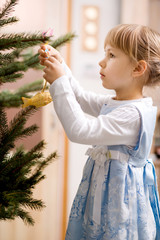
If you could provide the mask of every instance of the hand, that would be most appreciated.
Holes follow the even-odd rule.
[[[61,55],[56,49],[49,45],[43,44],[39,47],[41,48],[38,50],[40,62],[41,65],[44,65],[44,61],[48,58],[48,55],[51,56],[52,56],[57,59],[60,63],[62,63],[62,59]],[[48,53],[49,53],[47,56],[47,53],[44,51],[47,49],[48,49]]]
[[[44,60],[44,64],[42,65],[47,66],[42,70],[46,73],[43,76],[45,80],[51,84],[58,78],[66,74],[65,73],[65,72],[62,66],[58,60],[54,57],[52,57],[50,56],[49,58]]]

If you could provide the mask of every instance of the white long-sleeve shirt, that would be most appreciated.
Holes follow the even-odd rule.
[[[101,95],[90,92],[84,91],[80,86],[77,80],[73,77],[71,72],[63,60],[63,66],[66,72],[66,75],[62,76],[54,81],[50,86],[49,90],[52,97],[55,110],[69,139],[74,142],[90,145],[111,145],[124,144],[130,147],[135,146],[137,141],[140,128],[140,115],[138,111],[134,105],[124,105],[120,106],[121,102],[143,101],[147,104],[152,104],[152,98],[148,97],[144,97],[140,99],[132,100],[115,100],[111,98],[115,95]],[[99,115],[101,108],[104,103],[111,106],[116,105],[117,107],[109,113],[105,115]],[[90,119],[84,114],[84,112],[94,116],[94,118]]]

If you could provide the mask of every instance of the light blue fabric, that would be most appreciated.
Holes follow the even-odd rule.
[[[158,191],[157,186],[157,180],[154,166],[151,159],[148,159],[151,148],[156,119],[157,107],[153,106],[149,107],[142,101],[133,101],[128,104],[134,104],[137,108],[141,117],[141,127],[137,144],[133,149],[125,145],[121,145],[101,146],[104,148],[122,153],[128,155],[128,161],[121,159],[113,159],[112,156],[108,159],[105,160],[103,164],[99,164],[89,156],[84,167],[83,176],[76,195],[71,209],[65,240],[160,240],[160,208]],[[101,110],[100,114],[106,114],[113,110],[115,107],[104,104]],[[100,216],[100,219],[94,216],[95,215]],[[98,146],[92,146],[96,148]]]

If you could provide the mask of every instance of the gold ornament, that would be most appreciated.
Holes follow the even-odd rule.
[[[43,92],[41,91],[31,98],[28,98],[22,97],[22,100],[24,104],[22,105],[22,109],[23,108],[27,107],[31,105],[37,107],[37,108],[40,107],[44,106],[48,104],[52,101],[52,99],[49,92]]]
[[[28,98],[22,97],[22,100],[24,104],[22,105],[22,109],[23,108],[27,107],[31,105],[37,107],[37,108],[40,107],[44,106],[48,104],[52,101],[52,98],[49,92],[44,92],[47,83],[46,80],[43,88],[41,91],[31,98]]]

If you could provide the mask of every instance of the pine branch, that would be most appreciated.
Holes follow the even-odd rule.
[[[18,2],[18,0],[9,0],[11,1],[7,1],[4,6],[0,11],[0,19],[1,19],[8,16],[8,14],[12,12],[13,11],[13,7],[15,7],[15,6]]]
[[[14,61],[14,59],[19,57],[20,56],[20,52],[23,50],[20,48],[15,50],[14,50],[10,53],[8,53],[4,54],[0,53],[0,64],[5,64],[6,62],[9,63],[7,62],[11,63],[9,62]]]
[[[41,141],[37,144],[29,151],[29,155],[33,154],[35,152],[40,151],[45,147],[45,143],[43,139],[42,141]]]
[[[22,218],[24,221],[26,211],[25,211],[20,207],[22,206],[26,208],[27,207],[31,209],[39,210],[45,206],[43,202],[40,200],[36,200],[32,198],[32,193],[31,188],[33,189],[39,182],[45,178],[45,175],[42,174],[42,171],[39,171],[27,178],[27,175],[28,171],[26,171],[26,167],[28,167],[27,161],[28,157],[28,153],[29,154],[36,149],[38,150],[38,149],[42,147],[43,143],[39,144],[38,144],[36,148],[32,149],[32,151],[27,153],[25,157],[24,158],[24,152],[21,157],[22,157],[20,163],[19,160],[14,162],[17,165],[24,164],[22,165],[20,172],[18,168],[13,174],[10,171],[13,166],[7,165],[8,170],[7,172],[4,168],[0,175],[0,182],[2,183],[0,186],[0,191],[2,194],[0,200],[0,219],[13,219],[18,216]],[[54,153],[50,155],[51,156],[47,159],[48,163],[47,165],[46,159],[41,161],[37,158],[37,163],[39,166],[39,170],[42,164],[44,168],[44,161],[46,166],[52,161],[55,160],[56,154],[57,153]],[[32,154],[32,160],[29,161],[33,163],[36,164],[36,160],[34,159]],[[33,221],[32,223],[26,219],[25,223],[28,223],[32,225],[35,223]],[[32,219],[30,215],[28,212],[28,216],[31,220]],[[29,164],[31,169],[33,166],[33,164]],[[5,185],[5,189],[6,191],[5,192],[3,188]],[[22,159],[25,161],[25,165],[22,160]],[[19,209],[21,212],[21,214],[19,214]],[[6,185],[9,188],[7,189],[6,189]],[[5,184],[3,184],[3,181],[5,181]],[[14,165],[13,162],[11,163]],[[19,152],[20,154],[20,149]],[[18,153],[17,156],[18,158]]]
[[[38,91],[42,89],[43,83],[44,80],[42,79],[40,80],[38,80],[32,83],[27,84],[20,88],[14,93],[16,94],[22,94],[30,92]]]
[[[2,77],[6,76],[6,77],[16,72],[23,71],[27,71],[29,67],[32,68],[36,67],[37,64],[39,64],[39,57],[38,59],[39,54],[35,54],[35,55],[27,60],[26,60],[22,62],[16,62],[9,64],[8,65],[1,68],[0,69],[0,82],[8,82]],[[75,37],[75,34],[71,33],[69,33],[61,37],[54,41],[51,45],[56,48],[57,47],[61,45],[62,45],[63,41],[66,43],[72,40],[73,37]],[[13,80],[14,82],[14,77]]]
[[[33,168],[33,166],[38,164],[42,162],[38,160],[41,158],[42,158],[42,153],[39,151],[42,151],[44,148],[46,144],[43,140],[42,140],[27,153],[25,153],[25,155],[23,151],[23,159],[22,165],[21,163],[19,166],[17,164],[18,170],[16,167],[16,171],[14,168],[14,172],[16,172],[21,169],[23,168],[23,172],[26,174],[30,173],[31,169],[32,166]],[[55,152],[53,157],[57,156]],[[18,183],[18,178],[16,179],[17,183]],[[18,175],[21,176],[21,174]],[[22,189],[22,184],[21,187]],[[25,188],[25,185],[24,186]]]
[[[25,97],[29,98],[32,97],[26,94],[21,93],[19,94],[15,94],[7,90],[5,90],[1,92],[0,95],[0,106],[3,107],[10,108],[14,107],[18,107],[22,105],[22,96]]]
[[[7,75],[10,75],[17,72],[21,71],[25,71],[29,68],[22,62],[14,62],[16,63],[12,63],[1,68],[0,69],[0,80],[3,81],[3,78],[2,77],[6,76],[7,78]]]
[[[73,33],[68,33],[64,35],[53,41],[49,43],[52,47],[57,48],[58,48],[58,47],[70,42],[72,39],[76,37],[77,36]],[[39,69],[43,68],[40,66],[38,67],[39,63],[39,57],[38,59],[39,54],[35,54],[35,55],[28,59],[25,63],[28,67],[34,68],[38,69],[37,68],[41,68]]]
[[[77,37],[76,36],[75,33],[68,33],[64,35],[59,37],[59,38],[49,43],[52,47],[57,48],[67,43],[68,43],[73,40],[73,38]],[[39,54],[36,54],[28,60],[28,64],[30,62],[33,57],[34,60],[34,64],[39,64],[39,57],[38,59]]]
[[[39,158],[42,158],[43,154],[41,154],[43,153],[38,151],[31,154],[29,153],[31,152],[24,152],[24,150],[18,150],[11,156],[7,156],[6,159],[4,159],[1,165],[2,165],[0,171],[2,179],[3,178],[6,176],[10,176],[11,178],[14,174],[14,179],[15,183],[13,187],[12,182],[10,188],[11,189],[21,189],[21,190],[25,189],[24,180],[22,185],[22,181],[21,183],[22,176],[22,172],[23,172],[23,176],[27,175],[30,171],[33,166],[38,164],[39,162]],[[1,192],[5,190],[2,184],[0,187]],[[19,184],[21,185],[19,188]],[[22,187],[23,184],[24,187]]]
[[[57,158],[58,157],[56,152],[55,152],[51,154],[46,158],[45,162],[44,160],[43,162],[37,170],[38,171],[43,170],[51,161],[52,163],[52,159],[55,158]]]
[[[73,40],[73,38],[77,37],[78,36],[74,33],[69,33],[71,32],[68,33],[64,35],[63,35],[54,41],[53,42],[52,44],[51,42],[51,46],[55,48],[59,48],[57,47],[62,46],[67,43]]]
[[[24,136],[22,136],[22,131],[27,120],[29,116],[30,116],[38,110],[34,107],[29,107],[22,110],[17,114],[16,115],[10,123],[9,128],[7,133],[3,135],[1,140],[0,147],[2,149],[0,153],[1,160],[2,159],[3,159],[6,153],[15,146],[14,141],[15,141],[20,138]]]
[[[19,216],[25,223],[30,225],[34,225],[35,221],[33,219],[29,214],[29,213],[20,208],[19,209],[18,207],[16,216]]]
[[[10,123],[9,128],[10,133],[13,132],[15,132],[15,128],[21,127],[21,123],[24,127],[24,125],[29,117],[34,114],[37,110],[35,107],[29,106],[31,107],[28,107],[22,110],[18,113],[16,115]]]
[[[57,153],[55,152],[51,154],[50,155],[47,159],[46,159],[41,162],[37,162],[39,166],[37,167],[35,171],[32,175],[32,176],[27,179],[26,178],[25,185],[29,185],[30,187],[34,188],[35,183],[38,183],[45,178],[45,175],[42,174],[42,170],[46,167],[52,162],[56,160],[57,156]]]
[[[41,35],[43,34],[38,32],[37,34],[26,33],[12,34],[2,34],[0,37],[0,50],[7,50],[15,48],[19,48],[23,49],[29,47],[34,46],[41,43],[46,41],[50,39],[51,38],[46,36],[44,37]]]
[[[16,186],[19,185],[19,179],[21,182],[21,179],[22,173],[26,175],[27,173],[28,175],[28,170],[29,170],[31,166],[33,166],[38,163],[39,163],[39,159],[43,157],[43,156],[42,152],[38,152],[36,153],[31,154],[33,155],[27,154],[29,153],[24,154],[23,159],[21,158],[18,159],[18,164],[17,162],[16,167],[14,166],[12,167],[14,168],[10,169],[10,172],[12,176],[13,174],[16,180],[16,183],[14,187],[15,188],[19,189],[20,188]],[[24,188],[26,187],[26,183],[23,182]],[[22,183],[20,189],[22,189]]]
[[[29,67],[35,67],[33,66],[39,62],[38,55],[35,60],[35,57],[30,58],[30,59],[23,62],[17,62],[11,63],[0,68],[0,81],[4,83],[5,83],[8,77],[9,81],[7,82],[11,82],[13,81],[11,77],[13,73],[15,74],[17,72],[23,71],[23,72],[27,71]]]
[[[24,150],[20,149],[17,149],[15,153],[11,156],[11,155],[4,157],[4,158],[0,164],[1,165],[0,170],[1,177],[3,175],[1,174],[6,175],[13,170],[11,169],[14,164],[17,158],[18,159],[23,159],[23,158],[25,155]],[[1,190],[2,192],[2,186],[0,186]]]
[[[0,144],[2,140],[2,136],[5,135],[8,130],[7,118],[6,114],[4,110],[4,108],[0,107]]]
[[[31,97],[33,96],[31,95],[26,94],[29,93],[42,90],[43,84],[43,80],[38,80],[34,82],[33,83],[27,84],[17,90],[12,92],[8,90],[3,90],[5,91],[0,92],[0,106],[3,107],[11,108],[12,107],[17,107],[21,106],[23,102],[22,101],[22,97],[32,98]],[[45,88],[48,89],[48,87]]]
[[[25,201],[21,200],[20,199],[20,203],[23,207],[27,207],[33,210],[40,210],[44,207],[45,207],[44,203],[40,200],[36,200],[28,198],[29,199],[25,199]]]
[[[4,19],[0,20],[0,27],[2,27],[8,24],[14,23],[19,21],[19,19],[15,17],[11,17],[7,19]]]
[[[16,124],[18,123],[18,122],[21,118],[25,118],[26,120],[36,112],[38,110],[34,107],[30,106],[31,107],[28,107],[22,110],[17,114],[16,115],[10,123],[11,128],[12,127]]]
[[[39,127],[35,124],[31,125],[33,126],[28,127],[21,131],[20,135],[19,135],[18,139],[22,139],[22,138],[30,136],[36,132],[37,132],[37,131]]]
[[[23,77],[24,74],[20,73],[15,74],[14,72],[13,74],[11,74],[5,75],[0,77],[0,82],[3,83],[10,82],[10,83],[14,82],[18,79]]]
[[[23,209],[18,206],[18,204],[15,204],[15,198],[13,202],[10,202],[10,204],[8,208],[1,204],[0,207],[0,220],[15,219],[15,217],[20,217],[26,224],[30,225],[34,225],[34,223],[35,223],[33,219],[29,214],[28,212],[23,210]]]
[[[30,179],[28,179],[27,183],[29,182],[31,185],[30,181],[31,182],[35,183],[35,181],[38,183],[43,179],[46,177],[43,175],[42,174],[42,170],[52,162],[53,160],[54,158],[54,160],[58,157],[56,152],[53,153],[48,156],[50,157],[47,157],[47,159],[40,163],[38,168],[36,169],[34,174],[32,175]]]

